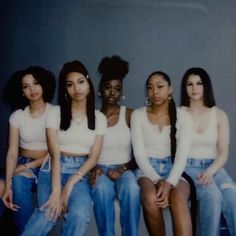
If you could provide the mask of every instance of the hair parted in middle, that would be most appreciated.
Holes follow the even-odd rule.
[[[98,70],[101,75],[101,78],[98,89],[100,93],[106,81],[113,80],[119,80],[122,82],[126,75],[128,74],[129,70],[129,63],[121,58],[121,57],[117,55],[114,55],[110,57],[104,57],[101,61],[98,67]]]
[[[69,94],[67,93],[66,84],[67,75],[72,72],[77,72],[83,74],[87,80],[89,85],[90,92],[87,97],[86,108],[86,112],[88,123],[88,128],[92,130],[96,129],[95,128],[95,96],[94,87],[89,75],[89,74],[86,68],[80,61],[76,60],[72,61],[64,64],[60,72],[59,77],[59,81],[58,102],[60,106],[61,110],[61,118],[60,129],[62,130],[66,130],[69,128],[72,117],[71,104],[71,100]]]
[[[184,73],[181,84],[181,106],[185,106],[189,107],[190,103],[189,96],[188,98],[186,87],[188,79],[191,75],[196,75],[200,77],[203,85],[204,89],[203,99],[204,105],[210,108],[216,105],[215,101],[214,96],[212,85],[210,77],[206,71],[202,68],[198,67],[192,67],[194,68],[190,68]]]

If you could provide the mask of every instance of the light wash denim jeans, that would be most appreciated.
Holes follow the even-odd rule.
[[[31,169],[27,170],[32,174],[32,177],[28,177],[21,175],[16,175],[12,177],[13,202],[20,207],[18,210],[13,212],[13,217],[15,224],[17,228],[17,235],[20,235],[24,229],[25,226],[28,220],[32,214],[35,207],[36,207],[36,203],[35,199],[34,194],[36,190],[37,178],[39,168],[34,168],[36,169]],[[18,164],[24,164],[29,162],[33,160],[32,159],[21,156],[18,159]]]
[[[196,188],[197,195],[198,213],[198,224],[197,228],[199,236],[215,236],[219,235],[220,217],[222,212],[225,218],[229,232],[231,236],[236,236],[236,185],[227,173],[223,168],[218,171],[214,176],[212,183],[205,186],[200,185],[197,178],[199,174],[209,167],[213,161],[208,159],[203,160],[191,159],[191,158],[187,160],[186,172],[190,175],[194,181]]]
[[[62,227],[60,235],[65,236],[80,236],[84,234],[90,221],[91,212],[92,208],[92,202],[90,190],[90,187],[87,176],[84,176],[84,179],[75,184],[72,191],[68,201],[68,212],[64,215],[63,220]],[[40,208],[48,199],[50,195],[51,191],[51,177],[50,158],[41,168],[39,173],[38,182],[38,199],[39,207],[35,209],[34,213],[29,220],[22,235],[23,236],[30,236],[34,235],[41,236],[46,235],[52,229],[56,222],[50,221],[48,219],[45,215],[44,211],[40,210]],[[79,168],[86,161],[86,157],[61,156],[61,181],[62,187],[65,185],[69,177],[75,173]]]
[[[166,179],[171,171],[172,165],[171,157],[167,157],[162,159],[150,157],[148,158],[150,163],[157,173],[164,179]],[[136,172],[137,178],[143,177],[145,176],[142,170],[138,169]]]
[[[101,236],[115,236],[115,214],[114,201],[117,197],[120,205],[120,220],[122,231],[122,236],[137,236],[139,230],[140,208],[140,190],[135,176],[133,171],[129,170],[125,171],[116,181],[113,181],[106,176],[109,170],[114,169],[120,165],[97,165],[103,170],[103,174],[97,179],[96,184],[92,188],[92,195],[94,202],[94,211],[99,234]]]

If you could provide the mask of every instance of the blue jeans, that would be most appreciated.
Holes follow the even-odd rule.
[[[27,222],[33,212],[34,209],[36,205],[36,200],[35,202],[34,194],[36,189],[37,179],[39,168],[34,168],[36,169],[29,169],[30,173],[31,171],[32,177],[25,176],[21,175],[16,175],[12,177],[13,202],[20,207],[18,210],[13,212],[13,218],[17,228],[17,234],[21,234],[22,233]],[[31,159],[22,156],[18,158],[18,164],[24,164],[31,161]]]
[[[219,235],[219,230],[221,211],[225,218],[229,232],[231,236],[236,236],[236,185],[227,173],[223,168],[221,169],[214,175],[212,183],[207,185],[208,186],[203,186],[198,183],[198,175],[205,170],[212,164],[213,160],[205,159],[207,160],[188,159],[186,168],[186,172],[191,176],[194,181],[196,188],[197,195],[198,213],[198,230],[199,236],[214,236]]]
[[[80,236],[84,234],[90,221],[91,212],[92,206],[92,202],[88,177],[84,175],[84,179],[76,183],[74,186],[68,201],[68,212],[64,214],[61,232],[61,235],[66,236]],[[39,208],[36,208],[33,214],[29,220],[22,235],[23,236],[31,236],[37,234],[37,236],[41,236],[46,235],[52,228],[56,223],[48,220],[43,210],[40,210],[40,208],[48,199],[50,195],[51,191],[51,177],[50,158],[41,168],[39,173],[38,184],[38,198]],[[70,176],[72,176],[80,167],[86,161],[86,157],[71,157],[61,156],[61,183],[63,188]]]
[[[115,236],[115,230],[114,226],[115,220],[115,214],[114,201],[116,197],[119,201],[120,207],[120,220],[122,231],[122,236],[137,236],[139,228],[140,208],[140,190],[135,177],[133,171],[129,170],[125,171],[117,180],[113,181],[106,176],[109,170],[116,168],[116,167],[120,165],[97,165],[103,170],[103,174],[97,179],[95,186],[92,187],[92,195],[94,202],[94,211],[99,234],[101,236]]]
[[[166,179],[171,171],[172,165],[171,157],[169,157],[161,159],[150,157],[149,156],[149,161],[152,166],[155,170],[162,178]],[[138,169],[136,172],[137,177],[139,178],[145,176],[142,170]]]

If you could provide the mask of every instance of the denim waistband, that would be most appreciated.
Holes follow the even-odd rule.
[[[17,165],[18,164],[23,165],[30,162],[35,160],[35,159],[28,157],[23,156],[19,156],[18,159]],[[40,167],[35,167],[37,168],[31,168],[27,170],[27,171],[31,173],[33,178],[35,178],[35,182],[37,183],[38,182],[37,178],[39,171]]]
[[[148,158],[151,163],[155,162],[157,164],[172,164],[172,162],[171,157],[162,158],[158,158],[150,157]]]
[[[123,164],[113,164],[109,165],[97,164],[98,167],[102,169],[103,173],[106,174],[111,170],[118,168],[123,166]]]
[[[206,168],[211,165],[214,160],[212,159],[197,159],[189,158],[187,161],[187,167],[203,168]]]
[[[64,173],[75,173],[80,166],[84,164],[84,163],[87,159],[87,157],[85,156],[61,156],[60,158],[61,168],[61,172]],[[49,156],[44,162],[41,167],[41,170],[45,172],[50,172],[51,168],[51,157]]]
[[[22,164],[23,165],[32,161],[36,159],[29,158],[31,157],[19,156],[18,159],[17,163],[20,164]]]

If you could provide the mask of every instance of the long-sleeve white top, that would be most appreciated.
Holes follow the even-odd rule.
[[[150,163],[148,159],[150,157],[159,159],[164,158],[171,156],[170,126],[164,126],[160,131],[158,124],[152,124],[149,120],[147,114],[146,107],[142,107],[137,109],[132,113],[131,120],[131,139],[135,158],[139,168],[143,171],[145,176],[154,181],[161,179],[161,177],[155,170]],[[184,170],[189,153],[191,143],[193,128],[191,116],[183,109],[177,107],[177,119],[176,126],[177,130],[176,135],[176,152],[174,161],[173,166],[171,170],[167,179],[168,182],[175,186],[178,182]]]

